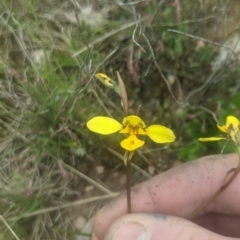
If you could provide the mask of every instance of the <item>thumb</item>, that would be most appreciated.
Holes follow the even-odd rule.
[[[157,240],[161,239],[168,240],[178,239],[179,240],[216,240],[224,240],[237,239],[235,238],[225,237],[218,234],[214,233],[191,222],[182,218],[159,214],[129,214],[124,216],[123,216],[114,222],[110,227],[104,239],[107,240]]]

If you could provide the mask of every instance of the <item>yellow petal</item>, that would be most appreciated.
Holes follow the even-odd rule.
[[[120,143],[121,147],[128,151],[133,151],[137,149],[138,148],[139,148],[144,145],[145,142],[139,139],[134,135],[130,135],[127,139],[125,139]]]
[[[221,125],[217,124],[218,129],[223,132],[226,133],[227,133],[227,126],[225,125]]]
[[[137,127],[130,126],[126,126],[125,128],[120,131],[120,133],[122,133],[134,135],[146,135],[145,131],[141,128]]]
[[[210,137],[208,138],[199,138],[198,140],[203,142],[207,142],[210,141],[211,142],[212,141],[216,141],[226,139],[225,137]]]
[[[102,73],[97,73],[96,72],[95,77],[99,80],[105,85],[111,88],[115,87],[114,86],[114,81],[106,75]]]
[[[146,135],[145,129],[144,131],[142,128],[139,128],[137,132],[137,134],[142,135]]]
[[[145,129],[146,134],[148,135],[151,140],[157,143],[162,143],[173,142],[175,139],[176,138],[174,134],[171,129],[168,128],[164,126],[160,125],[152,125]]]
[[[87,122],[87,126],[89,129],[90,130],[96,133],[98,133],[104,135],[110,134],[118,131],[122,129],[122,124],[119,123],[119,122],[112,118],[102,116],[98,116],[93,118]]]
[[[236,117],[232,116],[228,116],[226,120],[226,127],[229,128],[231,124],[231,126],[235,129],[238,129],[239,125],[239,121]]]
[[[236,135],[239,131],[240,124],[238,119],[236,117],[232,116],[228,116],[226,122],[226,126],[227,124],[228,131],[232,140],[235,142],[236,142],[236,137],[235,137]]]
[[[131,115],[126,117],[123,119],[123,125],[126,126],[131,126],[135,127],[138,126],[140,128],[145,128],[146,126],[143,120],[137,116],[135,115]]]
[[[236,117],[232,116],[228,116],[226,120],[226,124],[224,125],[218,125],[217,123],[217,126],[219,129],[220,130],[225,133],[226,133],[230,130],[229,127],[232,128],[233,131],[238,130],[238,128],[240,123],[238,119]]]
[[[130,128],[127,126],[121,130],[120,133],[122,133],[129,134],[130,132]]]

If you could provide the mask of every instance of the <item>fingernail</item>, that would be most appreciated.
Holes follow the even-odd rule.
[[[146,240],[147,233],[146,230],[143,225],[139,224],[135,222],[128,222],[126,223],[118,229],[116,233],[109,239],[114,240]]]

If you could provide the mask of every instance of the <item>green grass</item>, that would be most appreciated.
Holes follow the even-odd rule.
[[[118,5],[112,1],[96,2],[91,13],[82,21],[82,15],[79,15],[79,23],[75,16],[80,10],[74,1],[4,0],[0,7],[2,14],[0,18],[0,81],[0,149],[1,153],[0,166],[0,239],[73,239],[77,232],[72,223],[75,216],[70,215],[71,204],[78,199],[88,199],[84,191],[86,185],[94,185],[98,192],[92,195],[101,198],[103,193],[113,194],[116,189],[109,190],[104,184],[104,179],[94,175],[94,166],[99,165],[105,166],[109,172],[122,171],[123,164],[109,150],[123,154],[117,136],[104,137],[94,135],[87,130],[85,125],[88,119],[97,115],[110,115],[121,121],[124,116],[117,93],[106,88],[94,79],[95,72],[103,72],[116,80],[116,71],[120,72],[128,91],[131,115],[136,112],[137,106],[142,105],[140,113],[147,125],[157,123],[165,125],[173,129],[177,136],[177,140],[174,144],[164,147],[147,142],[142,155],[134,155],[134,162],[145,171],[150,163],[160,171],[157,158],[166,159],[167,165],[164,169],[171,166],[175,158],[183,161],[192,160],[205,154],[221,152],[223,144],[202,144],[197,141],[197,137],[218,135],[213,115],[223,123],[228,114],[239,116],[239,88],[238,84],[239,68],[229,65],[217,72],[207,86],[203,85],[212,73],[211,64],[217,53],[218,47],[203,40],[207,26],[216,23],[217,15],[212,15],[210,6],[200,6],[198,2],[184,1],[181,6],[181,21],[177,23],[177,10],[168,1],[160,6],[158,1],[143,2],[135,5]],[[96,19],[94,26],[89,24],[88,18]],[[234,151],[231,147],[226,146],[225,152]],[[88,214],[79,212],[87,219]],[[80,5],[85,9],[84,2]]]

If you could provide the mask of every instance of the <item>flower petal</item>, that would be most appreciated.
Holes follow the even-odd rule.
[[[204,142],[206,142],[211,141],[209,142],[213,141],[216,141],[226,139],[226,137],[210,137],[208,138],[200,138],[197,140]]]
[[[137,134],[140,135],[146,135],[145,129],[144,131],[142,128],[140,128],[137,130]]]
[[[229,127],[232,127],[235,132],[236,129],[237,131],[240,123],[238,119],[236,117],[232,116],[228,116],[226,119],[226,124],[224,125],[218,125],[217,123],[217,128],[218,126],[219,130],[225,133],[227,133],[229,131]]]
[[[127,139],[125,139],[120,143],[121,147],[128,151],[133,151],[137,149],[138,148],[139,148],[144,145],[145,142],[139,139],[134,135],[130,135]]]
[[[226,133],[227,133],[227,126],[225,125],[221,125],[217,124],[218,129],[223,132]]]
[[[121,130],[120,133],[122,133],[129,134],[130,132],[130,128],[127,126]]]
[[[135,115],[131,115],[126,117],[123,119],[123,125],[126,126],[134,126],[132,127],[138,126],[140,128],[145,128],[145,124],[143,120],[137,116]]]
[[[238,119],[236,117],[232,116],[228,116],[226,120],[226,127],[229,128],[231,124],[234,129],[238,129],[239,125],[240,124]]]
[[[141,128],[137,127],[126,126],[126,127],[121,130],[120,133],[130,134],[137,135],[146,135],[145,131]]]
[[[236,142],[236,137],[235,137],[238,132],[239,132],[240,128],[240,123],[238,119],[236,117],[232,116],[228,116],[226,122],[226,126],[227,124],[228,131],[232,140],[235,142]]]
[[[107,86],[107,87],[114,88],[114,81],[106,75],[102,73],[96,73],[95,76],[98,80],[100,80],[103,84]]]
[[[87,126],[89,129],[90,130],[96,133],[104,135],[110,134],[118,131],[122,129],[122,124],[119,123],[119,122],[112,118],[102,116],[98,116],[93,118],[87,122]]]
[[[152,141],[156,142],[157,143],[162,143],[173,142],[175,139],[176,138],[174,134],[171,129],[168,128],[164,126],[160,125],[152,125],[145,129],[146,133]]]

